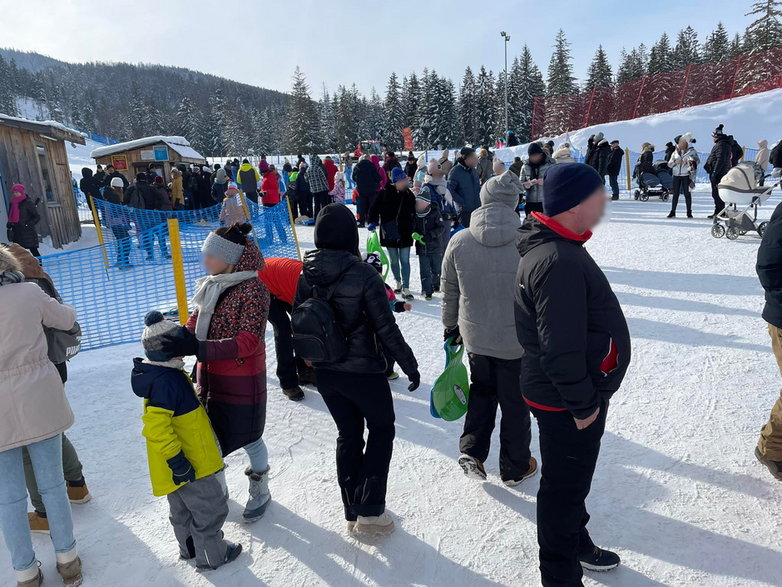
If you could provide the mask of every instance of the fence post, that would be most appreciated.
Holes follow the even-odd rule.
[[[297,249],[297,252],[299,260],[302,260],[300,246],[298,238],[296,229],[289,198],[286,196],[285,198],[289,217],[292,230]]]
[[[629,148],[626,147],[625,150],[626,172],[627,180],[627,189],[630,190],[632,189],[631,179],[630,162],[629,156],[630,156]]]
[[[189,316],[187,293],[184,273],[183,258],[179,228],[179,224],[177,218],[172,218],[167,220],[171,250],[171,257],[176,296],[179,321],[181,325],[185,324]]]
[[[731,89],[730,96],[728,96],[732,99],[734,97],[736,85],[736,81],[738,77],[739,71],[742,61],[743,55],[738,55],[737,62]]]
[[[109,263],[107,254],[99,216],[95,205],[94,198],[88,196],[89,201],[99,243],[101,247],[102,254],[106,271],[109,269]]]
[[[678,107],[678,110],[682,108],[687,89],[692,65],[688,65],[686,69],[686,74]]]
[[[590,126],[589,121],[596,88],[593,88],[590,95],[590,98],[583,126],[586,127]]]
[[[641,86],[639,90],[638,94],[634,108],[632,119],[637,118],[637,113],[641,98],[643,94],[643,91],[645,87],[648,75],[643,76]]]

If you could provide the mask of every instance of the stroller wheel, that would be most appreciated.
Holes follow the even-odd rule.
[[[739,230],[734,227],[729,227],[726,232],[726,235],[727,239],[732,240],[736,240],[739,236]]]
[[[635,200],[639,200],[641,192],[639,191],[641,190],[635,190],[634,195]]]
[[[664,193],[662,196],[662,200],[664,201],[668,201],[669,197],[668,193]]]
[[[762,237],[764,234],[768,225],[768,221],[764,221],[759,225],[757,230],[758,234]]]
[[[644,192],[642,192],[639,197],[640,200],[645,202],[649,200],[649,196],[648,193]]]
[[[714,223],[711,229],[711,235],[715,238],[722,238],[727,233],[725,228],[722,224]]]

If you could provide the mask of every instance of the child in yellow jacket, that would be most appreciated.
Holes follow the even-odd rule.
[[[183,369],[184,363],[181,358],[171,357],[164,350],[166,340],[177,336],[181,329],[154,310],[145,317],[145,328],[142,339],[147,359],[135,358],[131,381],[133,393],[144,399],[143,434],[147,442],[148,461],[153,492],[155,496],[167,496],[170,508],[170,518],[183,560],[194,559],[198,570],[211,570],[236,559],[242,550],[241,545],[224,540],[222,528],[228,513],[226,492],[216,475],[224,466],[218,445],[208,417],[197,397],[191,381]]]

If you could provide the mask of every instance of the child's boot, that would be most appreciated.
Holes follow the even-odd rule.
[[[260,472],[254,472],[249,466],[245,472],[249,479],[249,494],[250,496],[243,514],[243,518],[246,523],[250,523],[258,520],[264,515],[270,501],[271,497],[268,485],[269,467],[264,471]]]

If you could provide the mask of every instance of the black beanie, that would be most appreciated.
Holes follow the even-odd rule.
[[[546,174],[543,198],[543,207],[545,216],[553,217],[575,207],[592,195],[598,188],[604,185],[604,180],[595,169],[588,165],[580,163],[559,163],[551,167]]]
[[[317,216],[314,232],[314,244],[319,249],[341,250],[359,255],[359,243],[358,232],[355,217],[345,205],[336,203],[325,206]]]
[[[542,154],[543,150],[541,146],[538,142],[533,142],[529,144],[528,149],[528,155],[530,156],[536,154]]]
[[[140,183],[147,183],[148,178],[146,174],[144,173],[138,173],[136,176],[136,181]]]

